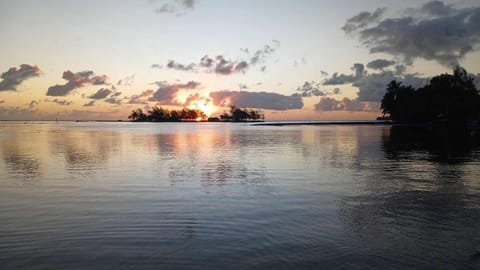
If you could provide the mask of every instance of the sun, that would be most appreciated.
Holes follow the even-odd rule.
[[[190,109],[197,109],[205,113],[206,116],[209,117],[217,110],[216,106],[210,101],[212,100],[204,99],[200,99],[192,102],[188,107]]]

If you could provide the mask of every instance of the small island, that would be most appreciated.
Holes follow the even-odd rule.
[[[467,71],[461,67],[457,67],[453,70],[453,74],[443,74],[433,77],[428,84],[420,88],[416,89],[411,86],[407,86],[395,80],[391,81],[386,88],[386,92],[381,102],[381,107],[383,116],[378,118],[383,120],[388,119],[392,120],[394,124],[411,125],[422,125],[427,126],[443,124],[448,125],[477,127],[480,119],[480,97],[479,92],[474,83],[474,79],[468,75]]]
[[[136,122],[207,122],[259,122],[264,121],[264,115],[262,111],[257,109],[239,108],[231,104],[229,112],[225,112],[218,117],[208,117],[202,110],[184,108],[180,110],[170,110],[155,106],[145,114],[142,109],[138,108],[132,111],[128,118]]]

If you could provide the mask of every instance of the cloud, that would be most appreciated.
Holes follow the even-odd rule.
[[[92,100],[87,103],[82,106],[86,107],[90,107],[95,105],[95,100]]]
[[[201,103],[203,103],[203,105],[208,106],[208,105],[212,100],[203,96],[202,96],[198,93],[194,93],[196,94],[190,94],[187,98],[183,105],[184,106],[197,105]]]
[[[0,100],[0,104],[2,104],[6,102],[4,100]]]
[[[378,21],[385,11],[385,8],[378,8],[373,12],[361,12],[347,20],[346,24],[342,27],[343,30],[348,33],[361,29],[374,22]]]
[[[39,102],[40,101],[32,100],[29,104],[28,106],[30,111],[36,111],[38,110],[38,106]]]
[[[363,77],[365,73],[365,69],[364,65],[359,63],[355,63],[351,69],[355,72],[351,75],[339,74],[335,72],[332,76],[332,77],[326,79],[323,83],[323,85],[338,85],[350,83],[357,81]]]
[[[210,95],[215,105],[220,106],[234,105],[240,107],[256,108],[261,109],[276,110],[303,109],[303,102],[301,96],[287,96],[276,93],[268,92],[258,92],[236,91],[223,90],[223,91],[210,92]]]
[[[178,0],[174,1],[170,1],[166,3],[165,3],[154,11],[158,14],[166,13],[175,14],[178,16],[181,15],[186,11],[189,10],[193,10],[196,3],[196,1],[194,0]]]
[[[37,77],[41,72],[38,66],[34,66],[26,64],[21,64],[20,68],[14,67],[9,68],[9,70],[1,74],[0,91],[5,91],[10,90],[15,91],[20,84],[24,81],[30,78]]]
[[[109,95],[114,91],[107,88],[101,88],[95,93],[88,97],[88,98],[97,100],[106,98]]]
[[[234,61],[228,60],[227,60],[222,56],[220,55],[216,57],[216,62],[214,70],[215,73],[224,75],[228,75],[233,73],[236,72],[245,71],[248,66],[248,64],[244,61],[238,63]]]
[[[113,91],[108,97],[103,100],[104,102],[116,105],[120,105],[122,102],[123,101],[119,98],[122,93],[123,92],[118,92],[113,89]]]
[[[86,85],[99,85],[106,84],[106,80],[109,78],[105,75],[99,75],[101,76],[94,75],[94,71],[85,71],[74,73],[70,70],[66,70],[63,74],[62,78],[68,81],[66,84],[60,85],[56,85],[49,87],[46,96],[63,96],[67,95],[72,91],[78,88],[80,88]]]
[[[437,16],[447,16],[454,13],[456,11],[450,5],[446,6],[443,2],[439,1],[432,1],[427,3],[422,6],[421,10],[430,14],[430,15]]]
[[[115,96],[111,96],[103,101],[105,101],[105,102],[116,105],[120,105],[122,101],[122,100],[118,98]]]
[[[166,66],[167,68],[179,70],[186,71],[192,71],[194,70],[196,65],[193,63],[186,65],[178,63],[173,60],[169,60]]]
[[[147,100],[146,99],[152,95],[154,91],[152,90],[146,90],[141,93],[137,95],[132,95],[132,96],[127,98],[128,100],[127,104],[148,104]]]
[[[159,88],[149,97],[148,101],[155,101],[162,105],[173,105],[178,106],[183,104],[177,101],[177,95],[179,91],[184,90],[190,90],[198,88],[200,85],[200,83],[195,81],[190,81],[184,84],[180,83],[170,84],[165,81],[154,82]]]
[[[207,55],[206,55],[202,57],[200,61],[200,66],[207,68],[211,68],[213,65],[214,61],[215,60],[211,58]]]
[[[117,82],[117,86],[126,85],[124,86],[129,86],[133,84],[136,74],[132,74],[132,75],[126,77],[122,79]],[[152,66],[153,68],[153,65]]]
[[[366,64],[367,68],[379,70],[386,68],[395,64],[395,61],[391,60],[381,59],[376,59]]]
[[[298,95],[302,97],[322,96],[325,96],[326,94],[324,91],[320,90],[320,83],[316,83],[315,81],[310,81],[312,82],[305,81],[303,85],[297,88],[297,92],[302,92],[300,93],[296,93],[292,95]]]
[[[56,98],[52,100],[51,100],[47,98],[43,100],[45,101],[43,102],[50,102],[55,103],[62,106],[67,106],[73,104],[73,102],[72,101],[62,100]]]
[[[315,109],[319,111],[332,111],[336,110],[355,111],[378,111],[378,104],[384,96],[387,84],[393,80],[397,80],[406,85],[410,85],[416,88],[422,87],[428,82],[427,78],[420,77],[416,74],[411,74],[405,73],[405,66],[401,65],[392,66],[393,64],[383,68],[391,67],[391,69],[382,69],[376,73],[369,73],[365,71],[362,64],[355,64],[352,69],[354,73],[349,75],[334,73],[332,77],[325,80],[322,85],[331,85],[352,83],[352,86],[358,88],[357,98],[353,99],[347,99],[338,100],[328,97],[323,98],[315,105]],[[375,67],[386,66],[383,62],[381,58],[369,63],[372,67],[372,62]],[[339,94],[341,90],[338,88],[334,88],[331,94]]]
[[[341,92],[340,88],[337,87],[330,91],[326,90],[320,90],[321,84],[314,81],[305,81],[303,85],[299,86],[296,90],[298,92],[291,95],[293,96],[308,97],[323,96],[332,95],[336,95],[340,93]]]
[[[446,5],[440,1],[431,1],[418,8],[412,8],[405,11],[401,17],[379,20],[367,19],[368,23],[361,21],[355,22],[355,17],[368,13],[363,12],[347,21],[343,29],[348,33],[354,33],[363,45],[369,49],[370,53],[383,53],[398,57],[405,63],[410,65],[418,58],[435,61],[444,66],[451,67],[458,65],[461,59],[478,48],[480,44],[480,6],[462,8]]]
[[[14,107],[0,107],[0,115],[5,119],[15,119],[19,120],[30,119],[36,118],[31,116],[37,116],[38,109],[34,108],[33,109],[27,108],[22,108],[18,106]]]
[[[152,63],[151,68],[156,68],[161,69],[163,66],[159,64],[153,64]]]
[[[473,74],[469,74],[474,80],[474,84],[476,85],[477,89],[480,89],[480,73],[475,74],[477,75]]]
[[[314,105],[316,111],[372,111],[374,112],[379,110],[379,106],[378,103],[361,102],[357,99],[350,99],[345,97],[341,100],[337,100],[333,98],[327,97],[322,97],[318,103]]]
[[[250,58],[249,62],[252,66],[253,65],[264,62],[266,57],[276,51],[276,47],[267,44],[267,45],[264,46],[264,48],[256,51],[255,52]]]
[[[351,84],[359,89],[358,96],[359,101],[372,102],[376,102],[380,101],[383,97],[385,93],[386,85],[393,80],[400,80],[403,84],[407,85],[411,85],[416,88],[423,86],[427,83],[427,79],[418,77],[413,74],[406,74],[402,76],[397,76],[394,72],[390,71],[385,71],[378,73],[368,74],[361,79]]]
[[[195,72],[202,71],[208,73],[212,73],[224,75],[229,75],[237,73],[244,73],[252,66],[258,65],[262,64],[260,71],[264,72],[266,69],[265,63],[266,59],[270,54],[274,53],[279,45],[275,42],[271,45],[267,44],[262,49],[256,50],[253,54],[249,54],[250,50],[246,48],[241,50],[247,54],[248,54],[248,59],[231,60],[222,55],[218,55],[215,57],[211,57],[208,55],[203,56],[198,63],[183,64],[173,60],[168,60],[166,67],[172,69],[183,71]],[[161,65],[153,64],[151,68],[161,68]]]

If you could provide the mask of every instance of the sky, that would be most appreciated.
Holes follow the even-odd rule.
[[[229,105],[262,109],[267,120],[327,120],[374,119],[381,114],[379,107],[387,83],[394,79],[420,88],[433,76],[450,71],[460,64],[480,83],[480,4],[477,0],[440,1],[394,0],[309,1],[279,0],[249,1],[199,0],[111,0],[97,1],[43,0],[0,0],[0,120],[126,120],[133,109],[140,108],[146,111],[156,106],[172,109],[191,108],[204,110],[211,117],[228,110]]]

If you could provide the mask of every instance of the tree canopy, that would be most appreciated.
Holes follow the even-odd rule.
[[[235,122],[250,121],[257,121],[262,120],[264,119],[264,115],[262,111],[253,109],[242,109],[232,105],[230,107],[230,112],[225,112],[219,117],[224,121],[231,121]]]
[[[389,115],[392,120],[398,122],[433,122],[437,121],[458,122],[469,122],[480,119],[480,97],[479,92],[475,86],[473,77],[469,76],[466,70],[460,67],[456,67],[452,74],[443,74],[433,77],[428,84],[423,87],[416,89],[411,86],[402,85],[402,83],[394,80],[387,85],[386,92],[381,102],[381,108],[384,115]]]
[[[145,114],[142,109],[138,108],[138,109],[132,111],[128,118],[134,121],[141,121],[164,122],[169,122],[192,121],[204,120],[208,117],[202,111],[195,109],[190,109],[184,108],[181,110],[170,110],[160,107],[155,106]]]

